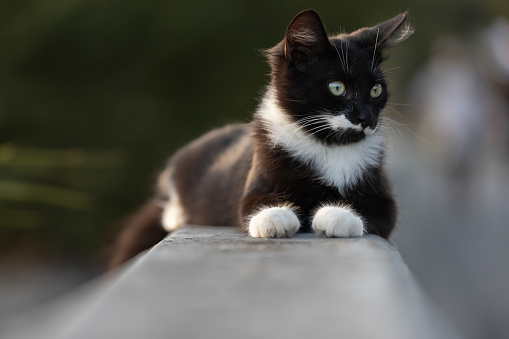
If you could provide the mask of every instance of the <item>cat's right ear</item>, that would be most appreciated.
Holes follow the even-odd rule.
[[[307,64],[311,63],[324,53],[331,48],[325,29],[318,14],[312,10],[305,10],[297,15],[288,26],[285,39],[284,48],[284,55],[286,59],[294,64],[301,71],[305,69]]]
[[[360,46],[371,50],[376,49],[386,49],[398,45],[412,35],[414,31],[410,24],[407,21],[408,13],[405,12],[400,14],[393,18],[377,25],[373,27],[360,29],[350,34],[351,38],[357,41]]]

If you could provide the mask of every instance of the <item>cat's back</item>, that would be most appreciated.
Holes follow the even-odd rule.
[[[248,124],[233,124],[212,130],[191,142],[177,151],[170,159],[168,163],[169,168],[177,166],[184,167],[189,169],[197,167],[196,170],[205,170],[211,165],[216,162],[223,153],[228,152],[228,156],[235,156],[234,152],[229,149],[239,149],[238,144],[246,146],[250,143],[251,135],[251,126]],[[200,166],[193,165],[194,162],[200,162]]]
[[[165,170],[160,178],[159,185],[159,190],[163,199],[175,202],[177,200],[184,210],[186,223],[200,224],[237,225],[236,206],[225,207],[233,201],[240,199],[244,188],[244,184],[251,165],[254,147],[252,133],[252,128],[250,124],[233,124],[210,131],[182,148],[171,157]],[[223,213],[217,213],[217,211],[228,211]],[[192,211],[201,211],[198,213]]]

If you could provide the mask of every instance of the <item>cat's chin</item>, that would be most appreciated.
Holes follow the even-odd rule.
[[[315,137],[328,145],[346,145],[356,143],[362,141],[374,133],[365,133],[364,131],[360,131],[352,129],[340,130],[335,130],[331,128],[322,132],[315,134]]]

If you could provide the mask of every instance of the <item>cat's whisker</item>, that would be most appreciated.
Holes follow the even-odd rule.
[[[332,131],[328,131],[330,132],[326,135],[325,139],[327,139],[332,135],[337,134],[338,131],[333,129],[330,130]]]
[[[316,117],[312,116],[306,116],[308,117],[304,117],[290,124],[283,126],[282,125],[283,129],[278,135],[274,143],[274,148],[279,141],[282,135],[287,133],[288,131],[288,129],[290,129],[295,125],[305,124],[312,121],[316,120]]]
[[[419,139],[425,142],[429,142],[426,139],[420,136],[409,128],[408,125],[402,123],[394,120],[390,118],[386,117],[382,117],[382,119],[387,121],[395,125],[395,126],[399,126],[403,127],[412,134]]]
[[[401,69],[401,67],[395,67],[385,70],[384,71],[385,74],[389,74],[396,70]]]
[[[380,124],[385,131],[393,132],[394,130],[395,129],[402,138],[403,136],[403,135],[397,125],[391,120],[387,118],[381,118]]]
[[[390,123],[392,122],[387,121],[382,118],[381,117],[378,125],[377,128],[379,128],[385,131],[388,131],[393,132],[394,130],[394,126]]]
[[[305,138],[310,135],[312,135],[316,133],[318,133],[314,131],[321,129],[325,127],[326,128],[330,127],[329,126],[329,125],[325,123],[326,124],[321,124],[312,128],[307,131],[307,135],[308,134]]]
[[[386,105],[399,106],[406,106],[411,107],[415,106],[413,104],[409,104],[395,103],[389,103]]]
[[[304,103],[306,101],[304,100],[299,100],[293,99],[283,98],[284,100],[292,102]]]
[[[344,53],[343,44],[343,40],[341,40],[341,52],[342,50],[341,55],[343,56],[342,60],[345,60],[344,59]],[[346,72],[346,63],[345,65],[343,61],[342,61],[343,63],[343,68]]]
[[[395,113],[402,118],[403,118],[403,115],[397,111],[397,110],[392,107],[391,108],[388,104],[387,107],[389,109]]]
[[[287,146],[288,146],[296,132],[306,127],[308,127],[317,124],[322,124],[324,119],[315,119],[307,123],[303,124],[294,130],[286,140],[282,142],[285,143],[286,141]],[[316,117],[315,117],[313,118],[318,118]]]
[[[325,125],[327,126],[322,126],[321,128],[317,130],[312,133],[309,134],[305,137],[300,140],[294,145],[293,144],[292,149],[294,148],[303,141],[312,136],[320,132],[329,128],[329,126]]]
[[[374,49],[372,58],[372,62],[371,67],[372,71],[374,71],[374,64],[375,58],[377,47],[378,40],[380,29],[378,28],[376,37]]]
[[[340,61],[341,63],[341,58],[338,50],[336,45],[334,43],[333,45],[335,49],[337,54]]]
[[[342,58],[340,58],[344,71],[351,75],[351,71],[350,66],[348,60],[348,52],[350,40],[346,40],[345,45],[346,43],[346,51],[344,50],[343,45],[344,40],[341,40],[341,47],[342,53],[341,51]]]
[[[319,118],[320,118],[324,117],[322,115],[319,115],[315,116],[309,116],[302,118],[296,121],[299,123],[300,123],[310,120],[315,120]]]
[[[385,78],[389,75],[390,75],[394,72],[387,72],[385,73],[384,73],[382,77]]]
[[[326,118],[322,118],[320,119],[316,119],[316,120],[303,125],[298,128],[292,133],[292,137],[297,131],[303,128],[308,127],[312,125],[318,124],[322,124],[327,121],[324,119]],[[321,126],[316,126],[309,130],[312,131],[320,127]],[[291,137],[287,144],[291,141]]]
[[[342,65],[342,68],[346,70],[346,66],[344,60],[344,59],[340,53],[339,52],[336,45],[334,43],[334,46],[338,55],[340,61]],[[343,48],[342,46],[343,42],[341,39],[341,48],[343,52]]]
[[[340,138],[346,133],[346,130],[345,129],[341,129],[336,131],[339,135],[339,139]]]
[[[373,74],[376,76],[383,77],[384,73],[379,66],[375,66],[372,70]]]
[[[338,130],[332,130],[327,134],[327,138],[326,136],[327,139],[330,135],[338,136],[336,137],[341,138],[342,133]]]
[[[286,129],[290,126],[285,126],[283,130],[279,133],[278,134],[273,143],[273,148],[275,148],[279,141],[279,140],[281,137],[286,131]],[[271,130],[267,128],[266,127],[266,131],[268,132]]]
[[[390,126],[380,124],[378,127],[379,131],[380,130],[384,133],[392,134],[393,130]]]
[[[275,148],[279,143],[279,141],[283,135],[287,133],[288,129],[295,124],[296,124],[296,122],[289,125],[282,127],[282,131],[279,133],[278,134],[273,144],[273,148]],[[270,131],[270,129],[267,129],[267,131]]]
[[[346,51],[346,63],[347,71],[350,75],[351,74],[350,65],[349,67],[348,58],[348,53],[350,40],[347,40],[346,43],[347,46]]]
[[[392,83],[396,83],[397,82],[392,79],[393,78],[388,77],[390,76],[390,72],[389,74],[384,74],[381,78],[388,81]]]
[[[312,120],[316,117],[304,117],[288,125],[284,126],[282,131],[280,132],[276,138],[276,139],[273,144],[273,149],[277,145],[282,135],[287,133],[289,128],[292,128],[293,125],[297,125],[301,123],[310,120]]]

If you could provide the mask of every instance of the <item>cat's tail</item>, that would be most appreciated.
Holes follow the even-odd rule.
[[[162,240],[167,235],[167,231],[164,230],[161,223],[161,208],[153,201],[149,201],[132,216],[127,221],[124,228],[117,239],[108,267],[110,269],[115,268],[133,257],[144,250],[148,249]]]

